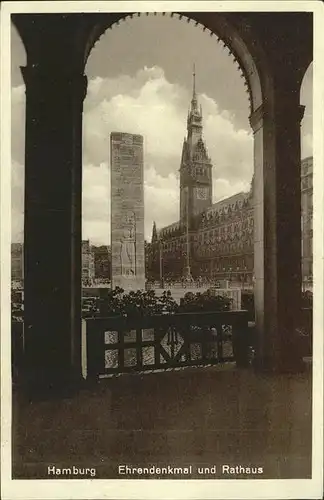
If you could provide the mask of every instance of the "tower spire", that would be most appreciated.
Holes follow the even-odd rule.
[[[193,87],[192,102],[197,102],[196,87],[196,77],[195,66],[195,62],[193,65]]]
[[[151,243],[156,243],[158,239],[157,234],[156,222],[154,220],[153,225],[152,234]]]
[[[195,67],[195,63],[193,63],[193,98],[197,97],[196,96],[196,84],[195,77],[196,79]]]
[[[193,114],[198,115],[199,113],[198,101],[196,91],[196,77],[195,62],[193,65],[193,84],[192,97],[190,110],[189,115]],[[189,118],[190,120],[190,115]]]

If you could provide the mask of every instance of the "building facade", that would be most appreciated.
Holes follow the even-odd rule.
[[[301,168],[301,205],[302,239],[302,272],[303,280],[306,282],[312,283],[313,275],[313,157],[307,157],[302,161]]]
[[[203,278],[214,281],[226,279],[239,283],[252,285],[254,278],[254,215],[253,202],[254,180],[253,178],[248,192],[241,192],[212,204],[212,165],[202,135],[202,108],[198,104],[195,86],[195,75],[194,73],[193,94],[187,120],[187,136],[184,140],[183,144],[180,168],[180,220],[158,231],[154,222],[151,243],[147,245],[147,275],[150,280],[163,279],[177,280],[190,277],[194,279]],[[312,156],[302,160],[301,177],[302,199],[302,276],[304,281],[312,277]]]
[[[94,254],[89,240],[83,240],[82,243],[82,282],[85,283],[92,283],[95,277],[95,273]]]
[[[12,243],[11,246],[11,281],[14,282],[22,282],[23,280],[23,267],[24,269],[23,262],[24,261],[23,244],[21,243]]]
[[[102,245],[100,246],[92,246],[92,250],[94,257],[95,279],[104,280],[111,280],[111,246]]]
[[[152,241],[149,250],[148,264],[149,274],[156,279],[161,275],[165,278],[178,279],[188,276],[188,266],[193,279],[201,278],[210,278],[214,280],[228,279],[245,283],[253,283],[253,227],[254,223],[253,212],[253,189],[246,193],[242,192],[212,205],[206,210],[192,218],[188,233],[180,221],[161,229],[154,240],[152,233]]]

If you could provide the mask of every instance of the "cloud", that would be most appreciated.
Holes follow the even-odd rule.
[[[107,162],[103,162],[98,167],[91,164],[87,164],[83,165],[83,180],[82,203],[82,234],[84,239],[89,239],[95,244],[101,244],[110,242],[109,234],[110,228],[110,173]]]
[[[219,112],[217,104],[215,101],[207,96],[203,95],[200,100],[202,104],[205,123],[204,126],[204,135],[209,154],[212,160],[213,166],[213,176],[217,179],[227,179],[233,186],[239,180],[247,182],[252,178],[253,168],[253,137],[252,132],[240,129],[236,129],[234,118],[230,112],[226,111]]]
[[[88,164],[84,166],[83,175],[83,215],[82,230],[84,239],[90,239],[95,244],[110,243],[110,168],[107,163],[103,163],[98,167]],[[170,174],[166,177],[158,174],[154,166],[150,165],[146,172],[144,184],[145,226],[145,235],[148,240],[151,237],[153,221],[156,220],[158,225],[165,225],[174,222],[178,215],[178,196],[179,191],[178,182],[174,174]]]
[[[12,240],[16,242],[23,242],[24,209],[24,165],[13,160],[12,162],[11,177],[11,203],[12,207],[11,214],[11,226]]]
[[[145,157],[146,161],[154,157],[164,162],[164,171],[166,175],[175,167],[167,162],[171,158],[179,160],[180,153],[179,149],[184,133],[184,126],[183,117],[181,111],[184,105],[183,91],[180,87],[167,82],[162,69],[158,68],[145,68],[136,73],[133,78],[122,75],[118,78],[112,79],[105,79],[97,78],[89,83],[89,93],[86,99],[84,109],[84,144],[83,151],[84,161],[97,164],[109,160],[109,138],[111,131],[117,130],[144,135]]]
[[[213,191],[215,198],[219,201],[231,196],[237,193],[242,192],[248,192],[250,188],[250,182],[238,181],[234,183],[230,183],[230,181],[226,179],[213,179]]]
[[[109,135],[112,130],[120,130],[144,135],[145,161],[150,164],[153,160],[162,176],[178,170],[180,161],[183,138],[186,134],[186,120],[190,98],[185,88],[167,81],[162,69],[154,67],[138,71],[132,78],[124,75],[114,79],[95,78],[89,82],[89,90],[84,109],[84,144],[83,153],[85,161],[97,164],[109,160]],[[227,110],[220,112],[217,103],[210,97],[203,95],[199,97],[203,108],[204,122],[204,135],[209,152],[215,167],[214,176],[236,179],[238,177],[251,178],[253,168],[252,161],[253,141],[252,134],[244,130],[236,130],[233,116]]]
[[[312,133],[308,133],[304,135],[302,135],[301,140],[301,157],[304,158],[309,157],[307,156],[312,156],[313,152],[313,138]]]
[[[144,191],[145,221],[145,236],[149,241],[152,233],[153,221],[156,221],[158,228],[168,225],[176,221],[179,215],[179,182],[174,173],[170,173],[167,177],[161,175],[157,172],[155,167],[152,164],[147,171],[145,176]]]
[[[162,69],[157,67],[148,68],[144,67],[132,76],[122,75],[116,78],[95,78],[89,81],[88,93],[84,106],[84,127],[83,158],[86,165],[84,179],[84,195],[83,228],[87,237],[98,239],[102,230],[102,238],[107,242],[109,238],[109,188],[102,189],[104,181],[108,187],[110,152],[109,138],[111,131],[122,131],[142,134],[144,138],[145,220],[145,237],[150,239],[153,221],[157,222],[158,228],[176,221],[179,215],[179,170],[183,139],[186,134],[186,119],[191,97],[184,87],[168,82]],[[214,166],[214,202],[248,187],[252,174],[253,166],[253,141],[252,134],[244,130],[236,129],[234,116],[228,111],[219,111],[219,107],[215,100],[206,95],[200,95],[199,99],[203,109],[205,141]],[[107,197],[101,204],[97,201],[102,197]],[[102,177],[104,168],[106,180]],[[101,216],[99,206],[103,211]]]
[[[13,162],[14,161],[24,165],[24,155],[25,133],[25,85],[20,85],[20,86],[12,88],[11,95],[11,127],[13,132],[11,135],[11,150]]]
[[[179,170],[183,139],[186,134],[186,118],[191,97],[187,89],[178,84],[170,83],[161,68],[155,66],[142,68],[132,75],[123,75],[113,78],[97,77],[89,80],[87,96],[84,103],[83,132],[83,237],[92,240],[95,244],[110,243],[110,135],[111,131],[123,131],[142,134],[144,138],[145,222],[145,238],[150,239],[154,219],[159,228],[176,221],[179,216]],[[213,188],[214,202],[239,192],[248,190],[253,170],[253,137],[251,131],[238,128],[232,112],[221,110],[216,100],[202,93],[199,98],[203,111],[204,139],[213,164]],[[23,175],[24,113],[24,86],[13,88],[12,99],[12,121],[13,125],[12,144],[13,161],[12,190],[13,216],[16,221],[13,225],[13,238],[21,234],[23,202]],[[303,139],[302,148],[304,156],[311,154],[312,144],[312,135],[306,130]]]

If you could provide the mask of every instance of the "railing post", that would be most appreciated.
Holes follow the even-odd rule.
[[[87,374],[86,378],[87,382],[97,382],[99,379],[99,374],[103,372],[102,367],[104,364],[105,353],[104,346],[104,333],[101,328],[98,321],[94,319],[89,319],[85,321],[86,352]]]
[[[241,320],[237,322],[233,325],[233,331],[232,336],[234,359],[238,368],[244,368],[249,366],[250,362],[249,358],[248,325],[248,317],[245,313]]]

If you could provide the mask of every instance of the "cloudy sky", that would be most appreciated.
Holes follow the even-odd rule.
[[[196,85],[203,111],[204,137],[213,165],[213,180],[214,202],[242,190],[248,190],[253,170],[253,139],[248,120],[249,112],[249,102],[239,71],[227,49],[194,25],[177,19],[159,16],[136,17],[108,30],[95,45],[88,60],[86,71],[89,80],[88,91],[84,106],[83,135],[83,239],[89,239],[95,244],[110,244],[110,173],[109,138],[111,130],[142,134],[144,138],[145,156],[145,237],[150,240],[153,220],[161,227],[178,219],[179,211],[179,178],[178,173],[183,139],[186,133],[186,119],[192,92],[192,66],[196,64]],[[12,241],[23,241],[24,119],[25,95],[19,66],[26,64],[24,49],[14,28],[12,36]],[[300,102],[307,106],[302,125],[302,158],[312,154],[312,66],[304,77]]]

